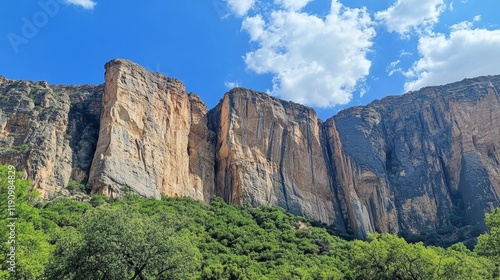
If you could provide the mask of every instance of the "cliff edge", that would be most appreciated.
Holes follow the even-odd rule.
[[[361,237],[372,231],[398,233],[404,235],[420,235],[432,231],[444,231],[456,228],[471,231],[484,229],[483,214],[500,203],[500,76],[481,77],[376,100],[368,105],[346,109],[324,122],[318,119],[313,109],[302,105],[277,99],[265,94],[237,87],[226,93],[216,107],[210,110],[197,95],[188,92],[180,81],[154,73],[128,60],[116,59],[106,63],[105,85],[95,86],[51,86],[44,82],[11,81],[3,77],[0,81],[0,163],[15,165],[48,200],[58,196],[75,196],[83,200],[85,195],[67,188],[73,181],[93,192],[117,198],[129,193],[159,198],[161,194],[172,196],[187,196],[208,202],[216,195],[233,204],[276,205],[344,231],[350,231]]]

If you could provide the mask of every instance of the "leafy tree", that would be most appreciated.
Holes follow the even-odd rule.
[[[42,222],[38,209],[34,208],[30,200],[37,197],[38,194],[34,191],[29,191],[32,183],[28,180],[22,180],[22,173],[19,172],[14,175],[12,172],[15,168],[4,165],[0,165],[0,199],[1,203],[4,207],[0,210],[0,267],[0,279],[37,279],[43,272],[51,251],[46,235],[41,228]],[[9,271],[10,264],[7,262],[11,247],[15,249],[15,272]],[[12,213],[8,211],[6,206],[10,198],[15,203]],[[9,238],[11,231],[7,226],[12,223],[16,226],[12,228],[16,238]],[[8,220],[8,218],[16,218],[16,220]]]
[[[65,198],[59,198],[48,203],[40,207],[41,210],[40,215],[46,219],[54,223],[59,227],[64,227],[69,226],[76,227],[81,225],[81,219],[83,214],[92,209],[91,205],[87,203],[80,202]]]
[[[16,179],[16,202],[17,258],[16,274],[8,273],[5,257],[9,232],[5,230],[8,212],[0,210],[0,238],[1,262],[0,279],[92,279],[335,279],[498,279],[500,209],[486,215],[486,222],[490,228],[489,232],[480,236],[478,244],[473,253],[462,243],[455,244],[447,249],[436,247],[425,246],[421,243],[408,243],[405,239],[389,234],[373,234],[370,241],[355,240],[349,242],[332,235],[323,227],[318,227],[307,219],[293,215],[278,207],[265,206],[259,207],[227,205],[222,199],[216,198],[209,204],[187,198],[175,198],[163,197],[159,200],[132,195],[116,200],[94,195],[89,203],[63,199],[33,204],[34,193],[29,191],[31,182]],[[0,200],[8,201],[8,167],[0,166]]]
[[[110,202],[110,198],[107,197],[103,195],[95,194],[91,197],[90,203],[93,207],[97,207],[103,205]]]
[[[433,279],[438,256],[436,252],[423,246],[422,243],[413,244],[409,244],[403,239],[394,235],[388,234],[372,234],[372,242],[356,241],[353,242],[349,255],[351,279]]]
[[[498,208],[489,213],[485,214],[485,220],[486,224],[489,228],[489,232],[482,234],[478,237],[478,242],[475,248],[475,252],[476,252],[480,255],[487,257],[495,261],[496,265],[496,275],[500,278],[500,208]]]
[[[446,249],[438,248],[434,248],[440,255],[438,267],[436,273],[437,279],[451,279],[449,280],[458,279],[494,279],[494,263],[486,258],[478,256],[467,248],[463,243],[457,243]]]
[[[47,274],[49,279],[184,279],[194,274],[199,264],[198,260],[199,254],[197,250],[191,243],[187,235],[177,232],[158,216],[150,216],[142,214],[131,208],[112,207],[95,209],[85,214],[83,218],[82,225],[78,227],[78,231],[70,230],[65,232],[58,243]]]

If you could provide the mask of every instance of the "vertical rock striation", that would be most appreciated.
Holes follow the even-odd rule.
[[[322,131],[314,110],[301,105],[276,99],[265,94],[239,88],[235,88],[226,94],[220,104],[214,109],[215,121],[217,125],[216,176],[217,195],[232,203],[240,204],[245,203],[257,205],[278,205],[294,213],[304,215],[328,224],[343,226],[337,209],[339,204],[336,198],[322,144]]]
[[[207,108],[204,102],[197,95],[190,93],[189,98],[191,106],[191,125],[188,140],[189,170],[189,181],[190,187],[203,194],[202,198],[208,202],[215,194],[215,147],[216,135],[209,121],[209,117]]]
[[[0,77],[0,163],[13,164],[30,178],[47,199],[76,194],[65,188],[71,180],[90,185],[93,192],[119,198],[129,192],[159,198],[161,194],[172,196],[186,196],[207,201],[216,195],[233,204],[275,205],[363,237],[374,231],[414,235],[455,227],[484,227],[483,216],[485,212],[500,205],[500,76],[480,77],[438,87],[430,87],[403,95],[375,101],[368,105],[346,109],[324,122],[317,119],[314,109],[290,102],[286,102],[255,91],[237,88],[226,93],[219,104],[210,111],[197,95],[188,92],[180,81],[150,71],[127,60],[117,59],[106,64],[105,86],[50,86],[44,82],[13,81]]]
[[[213,188],[213,174],[212,159],[207,157],[211,151],[206,113],[206,109],[194,95],[188,95],[183,84],[178,80],[166,77],[158,73],[151,73],[144,68],[127,60],[117,59],[106,63],[106,84],[102,107],[101,123],[98,142],[90,174],[90,182],[93,187],[92,192],[104,194],[113,197],[119,197],[129,192],[137,193],[144,196],[160,198],[160,194],[172,196],[187,196],[202,200],[210,198]],[[200,149],[197,153],[188,147],[200,143]]]
[[[98,136],[99,117],[101,108],[100,103],[103,86],[50,86],[45,82],[11,81],[1,77],[0,82],[0,163],[14,165],[18,171],[23,171],[26,178],[31,179],[34,187],[40,191],[43,197],[50,199],[59,196],[69,196],[73,195],[66,189],[70,178],[83,184],[87,183],[90,167]]]
[[[372,230],[408,234],[420,234],[450,225],[450,216],[463,213],[466,224],[482,226],[484,213],[500,205],[499,177],[500,113],[500,76],[471,79],[440,87],[430,87],[398,97],[388,97],[363,107],[354,107],[341,112],[326,122],[333,154],[338,188],[343,190],[350,225],[358,234]]]

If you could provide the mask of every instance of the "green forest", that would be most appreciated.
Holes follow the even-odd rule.
[[[15,182],[15,250],[15,272],[9,271],[9,254],[12,246],[8,206],[9,195],[8,166],[0,166],[0,182],[2,207],[0,223],[1,263],[0,279],[251,279],[496,279],[500,279],[500,208],[484,216],[490,231],[479,236],[477,244],[472,251],[459,242],[447,248],[425,246],[421,243],[410,243],[393,234],[372,234],[369,241],[357,240],[348,241],[329,233],[325,228],[313,226],[310,220],[292,215],[277,207],[228,206],[222,199],[216,198],[209,204],[191,199],[163,197],[160,201],[132,195],[116,200],[94,194],[89,202],[80,202],[68,199],[59,199],[49,202],[36,202],[36,192],[30,191],[31,182],[17,178]]]

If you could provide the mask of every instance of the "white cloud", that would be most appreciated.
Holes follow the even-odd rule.
[[[476,22],[481,20],[481,15],[477,15],[473,18],[473,22],[474,20]]]
[[[402,68],[398,67],[397,69],[396,66],[401,62],[400,60],[396,60],[396,61],[391,62],[389,66],[387,67],[386,71],[388,74],[388,76],[392,76],[393,74],[398,72],[402,72]]]
[[[257,49],[246,54],[244,58],[248,69],[252,70],[259,74],[269,73],[273,74],[273,87],[270,93],[285,99],[309,105],[320,107],[329,107],[350,102],[352,98],[352,92],[356,90],[363,91],[364,79],[368,75],[371,63],[366,57],[370,49],[375,32],[370,18],[365,9],[352,9],[344,7],[335,0],[332,0],[330,13],[324,18],[291,9],[275,10],[266,15],[259,15],[245,18],[242,25],[242,29],[248,32],[252,41],[258,45]],[[307,1],[288,1],[288,3],[297,3],[294,7],[298,7]]]
[[[468,29],[472,28],[473,24],[472,22],[467,21],[463,21],[452,25],[450,28],[450,30],[454,31],[455,30],[459,30]]]
[[[410,56],[414,53],[405,50],[401,50],[399,54],[399,57]]]
[[[237,87],[241,87],[240,86],[239,82],[235,81],[225,81],[224,84],[227,89],[232,89]]]
[[[233,13],[237,16],[245,16],[248,12],[254,5],[256,1],[257,0],[225,0],[229,7],[232,12]]]
[[[423,36],[419,39],[418,48],[421,58],[404,74],[410,79],[405,85],[405,90],[415,90],[427,86],[444,84],[468,78],[485,75],[500,74],[500,37],[500,30],[474,29],[470,29],[470,23],[454,25],[448,38],[443,34]]]
[[[266,23],[261,15],[257,15],[253,17],[246,17],[242,24],[242,29],[246,30],[249,34],[251,39],[251,41],[256,41],[264,37]]]
[[[398,0],[386,10],[375,13],[375,18],[385,24],[387,28],[390,32],[396,32],[405,37],[413,30],[419,33],[426,31],[439,21],[439,17],[446,8],[446,6],[442,0]]]
[[[89,0],[66,0],[67,3],[70,4],[76,5],[88,10],[93,10],[97,3],[95,1]]]
[[[313,0],[274,0],[275,4],[281,5],[284,8],[288,10],[297,11],[301,9],[307,5],[308,3],[312,1]]]

